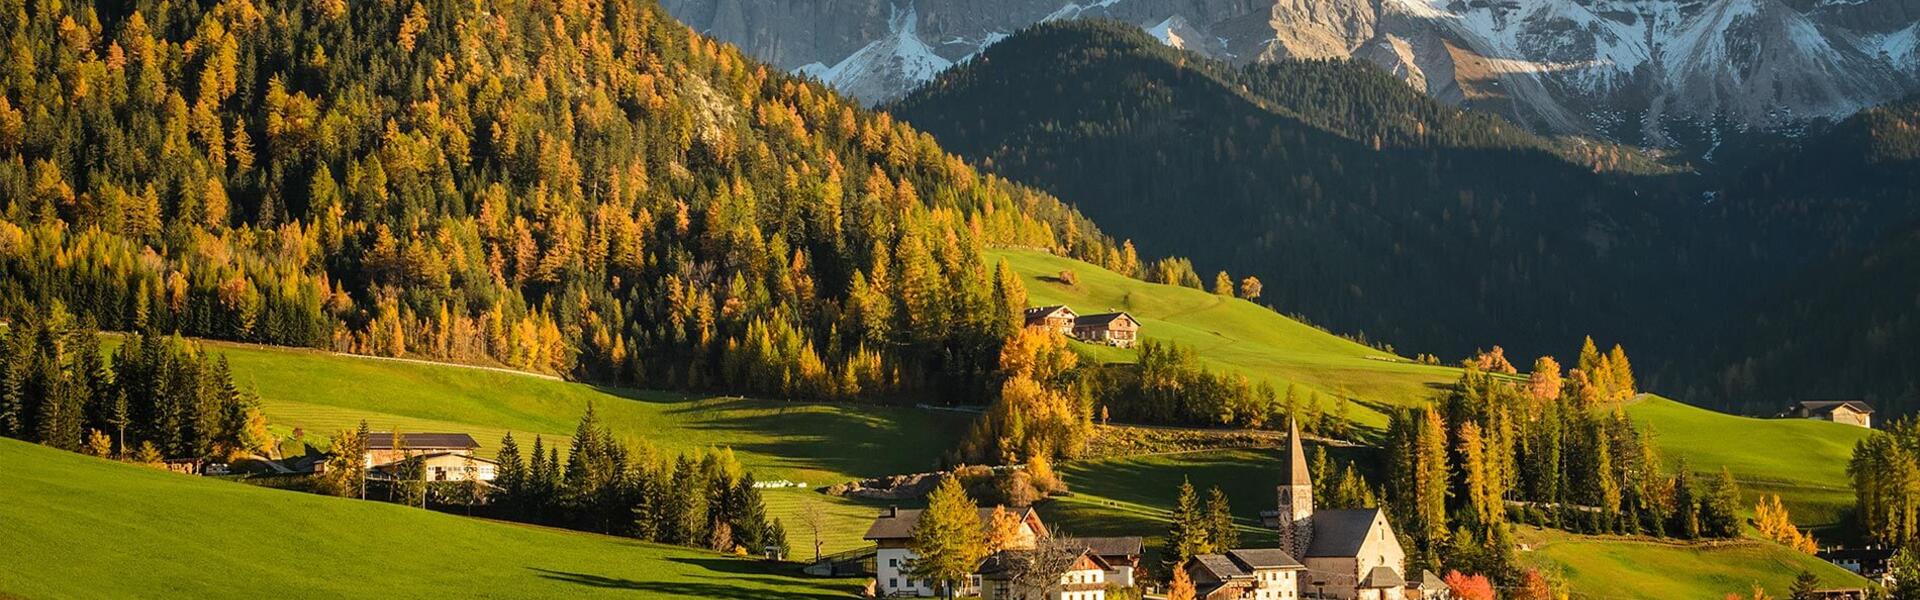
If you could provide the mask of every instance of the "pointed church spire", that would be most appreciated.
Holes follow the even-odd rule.
[[[1312,482],[1303,448],[1301,435],[1297,421],[1289,419],[1289,454],[1288,458],[1290,466],[1283,485],[1296,486],[1311,486]]]

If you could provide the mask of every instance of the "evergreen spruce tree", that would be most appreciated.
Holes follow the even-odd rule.
[[[527,471],[527,480],[523,485],[524,490],[519,500],[519,509],[524,518],[534,522],[543,522],[546,516],[546,508],[551,502],[551,490],[548,486],[551,481],[548,462],[545,458],[546,452],[542,436],[536,435]]]
[[[1239,534],[1233,519],[1226,495],[1217,485],[1211,489],[1206,508],[1206,518],[1208,538],[1207,553],[1224,553],[1238,546]]]
[[[745,548],[751,552],[760,553],[772,538],[770,531],[771,526],[766,513],[766,509],[760,490],[754,487],[755,481],[750,473],[742,478],[733,495],[739,499],[739,508],[730,521],[735,545]]]
[[[1727,469],[1723,467],[1719,476],[1711,481],[1706,494],[1701,502],[1699,519],[1701,534],[1706,537],[1723,538],[1731,538],[1740,536],[1739,493],[1738,486]]]
[[[1788,600],[1816,600],[1816,592],[1820,583],[1818,576],[1809,571],[1801,570],[1798,574],[1789,590]]]
[[[1672,534],[1683,539],[1694,539],[1700,537],[1701,529],[1699,506],[1692,481],[1693,478],[1685,459],[1681,458],[1676,467],[1673,484],[1673,511],[1671,517],[1673,522],[1668,529]]]
[[[779,559],[785,560],[790,551],[790,545],[784,525],[780,518],[775,518],[767,529],[765,543],[776,547]]]
[[[1166,542],[1167,546],[1163,556],[1168,567],[1179,565],[1196,555],[1205,553],[1209,548],[1209,524],[1202,510],[1199,498],[1189,480],[1183,478],[1178,494]]]
[[[499,465],[499,470],[493,484],[500,488],[500,498],[501,510],[497,511],[505,516],[516,519],[525,519],[524,504],[527,494],[528,467],[511,432],[507,432],[503,437],[496,459]]]

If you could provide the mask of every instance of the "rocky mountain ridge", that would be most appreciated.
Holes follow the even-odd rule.
[[[872,104],[890,101],[1022,28],[1059,19],[1107,18],[1138,25],[1165,43],[1233,62],[1356,57],[1376,63],[1420,90],[1449,103],[1493,111],[1541,132],[1597,134],[1637,144],[1678,144],[1675,128],[1743,133],[1755,130],[1792,132],[1810,122],[1830,121],[1920,90],[1920,0],[941,0],[840,0],[826,1],[664,0],[668,11],[697,30],[725,39],[782,68],[809,73]]]

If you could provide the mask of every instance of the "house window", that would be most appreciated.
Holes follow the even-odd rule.
[[[898,582],[896,578],[889,578],[887,586],[890,589],[896,589],[899,587]]]

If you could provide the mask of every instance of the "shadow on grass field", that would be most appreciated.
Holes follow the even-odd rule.
[[[861,580],[800,578],[794,567],[600,535],[456,516],[378,502],[333,498],[176,474],[74,454],[8,439],[0,441],[0,579],[0,594],[33,598],[212,597],[397,597],[845,598],[857,591]]]

